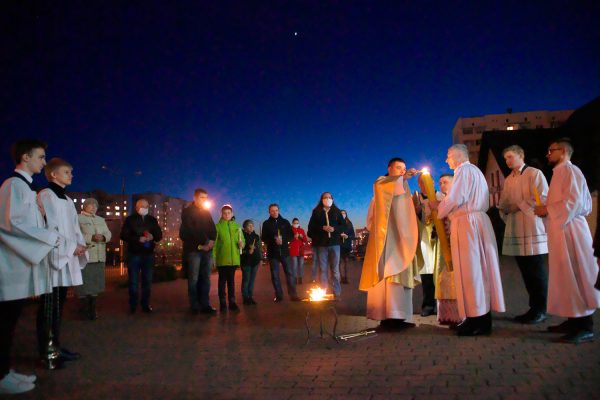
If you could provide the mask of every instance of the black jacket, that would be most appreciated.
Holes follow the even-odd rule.
[[[184,255],[197,250],[198,245],[206,245],[210,240],[214,241],[217,237],[215,224],[209,211],[199,208],[192,203],[182,210],[180,230],[179,231],[179,236],[183,243],[183,249]]]
[[[348,238],[344,240],[341,240],[341,250],[346,252],[348,253],[351,251],[352,247],[352,242],[355,238],[356,237],[354,229],[352,222],[347,219],[345,220],[346,228],[344,232],[348,235]]]
[[[245,242],[245,246],[242,253],[241,258],[241,266],[254,266],[260,263],[262,256],[262,246],[260,237],[255,232],[249,233],[243,231]],[[251,255],[249,252],[250,248],[254,243],[254,251]]]
[[[120,237],[127,245],[127,249],[128,253],[135,254],[153,253],[155,243],[160,241],[162,238],[162,231],[158,223],[157,219],[149,215],[143,217],[136,212],[125,219],[121,232]],[[149,242],[143,243],[138,242],[141,236],[142,237],[146,231],[153,235],[153,240]]]
[[[280,259],[289,256],[289,249],[288,244],[293,238],[293,233],[291,225],[289,221],[280,215],[277,219],[271,217],[263,222],[262,228],[261,237],[267,248],[267,254],[268,258],[275,258]],[[275,238],[278,233],[278,229],[282,237],[282,245],[280,246],[276,244]]]
[[[331,246],[340,245],[341,241],[340,234],[346,231],[346,226],[345,221],[341,214],[340,210],[333,204],[328,213],[329,221],[329,225],[334,228],[334,232],[331,233],[331,237],[329,237],[327,232],[322,229],[322,227],[328,224],[325,216],[325,212],[322,206],[320,206],[314,209],[308,225],[308,235],[312,240],[312,245],[318,247]]]

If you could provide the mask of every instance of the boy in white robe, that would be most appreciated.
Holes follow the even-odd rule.
[[[533,214],[533,209],[536,204],[536,193],[540,200],[546,198],[548,187],[546,179],[541,171],[525,164],[524,159],[524,151],[519,145],[513,145],[503,150],[503,156],[507,165],[512,171],[505,180],[499,203],[500,215],[506,224],[502,249],[504,255],[514,256],[522,275],[525,286],[529,295],[529,310],[525,313],[515,317],[515,321],[526,324],[536,324],[546,320],[546,310],[548,281],[543,254],[548,252],[546,231],[542,219]]]
[[[594,288],[598,268],[592,245],[592,238],[589,226],[585,218],[591,211],[592,207],[591,195],[581,170],[569,161],[574,150],[568,139],[561,139],[551,143],[546,157],[553,168],[553,176],[550,184],[546,205],[536,206],[534,211],[537,216],[544,217],[548,236],[549,270],[548,312],[569,319],[559,325],[549,327],[548,331],[566,333],[558,341],[577,344],[593,340],[593,314],[600,305],[600,291]]]
[[[491,311],[504,312],[505,307],[500,274],[498,254],[495,235],[489,218],[486,212],[489,207],[489,190],[482,172],[468,161],[468,151],[465,145],[457,144],[449,147],[447,163],[455,172],[452,188],[446,197],[439,203],[430,200],[430,207],[438,210],[438,217],[441,219],[448,216],[451,222],[451,249],[456,287],[457,301],[460,317],[466,319],[457,327],[457,335],[462,336],[473,336],[491,333],[492,327]]]
[[[77,212],[73,202],[66,194],[65,187],[72,183],[72,166],[62,159],[54,158],[48,162],[45,171],[46,178],[49,182],[49,187],[38,194],[39,201],[44,207],[48,229],[57,233],[62,239],[60,245],[50,253],[50,278],[54,289],[51,294],[40,296],[37,318],[37,328],[38,348],[42,361],[46,360],[49,330],[51,330],[54,344],[60,351],[59,365],[62,366],[62,361],[70,361],[79,359],[81,355],[61,347],[60,329],[62,314],[68,288],[72,286],[77,286],[83,284],[81,270],[87,262],[86,242],[79,225]]]
[[[0,394],[16,394],[32,390],[35,386],[36,376],[16,373],[10,366],[10,354],[15,328],[25,302],[27,298],[47,293],[49,286],[47,280],[48,270],[47,255],[54,246],[58,244],[59,238],[57,234],[46,229],[42,211],[37,203],[32,176],[41,172],[46,163],[45,158],[46,143],[36,140],[20,140],[13,145],[12,154],[16,167],[14,174],[4,182],[0,188]]]

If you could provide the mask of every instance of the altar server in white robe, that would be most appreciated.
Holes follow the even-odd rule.
[[[418,266],[413,262],[418,244],[418,233],[416,215],[409,187],[404,178],[413,176],[417,171],[410,169],[407,173],[404,161],[399,158],[393,158],[388,164],[388,174],[378,178],[374,184],[374,195],[368,211],[367,226],[370,235],[364,260],[359,289],[367,292],[367,318],[381,321],[381,327],[394,329],[415,326],[411,323],[413,311],[412,298],[413,288],[419,283]]]
[[[538,169],[526,165],[524,160],[525,154],[523,149],[516,144],[503,150],[503,156],[511,172],[505,180],[499,203],[500,215],[505,223],[505,227],[502,251],[504,255],[514,256],[521,272],[526,289],[529,295],[529,310],[523,314],[516,316],[515,320],[520,323],[531,324],[540,323],[547,319],[546,312],[548,279],[543,255],[548,253],[547,237],[543,221],[534,214],[533,210],[536,203],[536,193],[540,200],[545,200],[548,189],[548,184],[542,172]]]
[[[86,242],[79,225],[77,212],[73,202],[66,194],[66,186],[70,185],[72,180],[72,165],[61,159],[53,158],[48,163],[45,169],[45,175],[49,182],[48,188],[41,191],[38,195],[39,200],[42,204],[46,213],[47,226],[49,230],[56,232],[61,236],[61,244],[50,252],[50,274],[54,290],[51,294],[40,296],[37,320],[37,327],[38,349],[43,361],[47,352],[48,336],[49,328],[51,328],[55,346],[60,350],[60,362],[80,359],[80,354],[68,350],[61,346],[61,334],[60,330],[62,314],[68,288],[72,286],[77,286],[83,284],[81,270],[85,267],[87,260]],[[51,306],[51,318],[48,310]]]
[[[548,236],[549,270],[548,313],[569,318],[559,325],[547,328],[552,332],[566,333],[559,341],[576,344],[593,340],[593,314],[600,305],[600,291],[594,288],[598,268],[592,245],[592,236],[585,217],[591,213],[592,207],[591,195],[584,177],[580,169],[571,163],[570,159],[573,152],[573,147],[568,139],[561,139],[550,144],[547,155],[548,163],[554,167],[546,204],[535,208],[535,214],[545,218],[546,228]]]
[[[58,234],[46,229],[44,219],[36,200],[36,193],[34,189],[32,176],[41,172],[45,164],[46,143],[36,140],[20,140],[13,145],[12,154],[16,167],[12,176],[5,180],[0,189],[0,394],[13,394],[26,392],[34,388],[36,376],[19,374],[10,368],[10,352],[16,325],[26,299],[30,297],[44,294],[49,290],[48,279],[48,254],[59,241]]]
[[[440,219],[448,216],[451,222],[451,249],[456,287],[457,303],[460,316],[466,319],[457,327],[457,335],[462,336],[473,336],[491,333],[492,327],[491,311],[504,312],[505,307],[500,274],[496,238],[489,218],[486,212],[489,207],[489,190],[482,172],[468,161],[468,152],[465,145],[457,144],[450,147],[448,151],[447,163],[455,172],[452,188],[446,197],[438,204],[430,201],[430,207],[438,209],[438,215]]]

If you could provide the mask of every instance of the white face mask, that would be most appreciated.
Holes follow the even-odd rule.
[[[333,203],[333,199],[332,199],[326,198],[328,199],[323,199],[322,202],[325,207],[331,207]]]
[[[299,223],[294,223],[293,226],[294,228],[298,228],[299,227]]]
[[[346,214],[341,214],[344,219],[346,218]]]
[[[149,209],[147,208],[141,208],[138,210],[138,214],[142,216],[146,216],[148,213]]]

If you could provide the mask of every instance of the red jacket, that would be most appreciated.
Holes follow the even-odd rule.
[[[291,227],[294,234],[294,238],[289,244],[290,257],[304,256],[303,245],[309,242],[305,232],[302,228],[297,228]],[[303,235],[296,239],[296,234]]]

